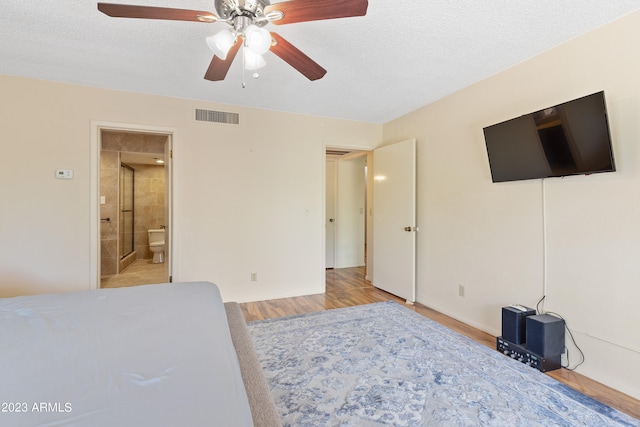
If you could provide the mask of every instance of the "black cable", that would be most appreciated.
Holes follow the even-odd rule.
[[[541,314],[542,314],[540,308],[540,304],[545,300],[546,296],[545,294],[538,302],[536,305],[536,311],[538,315]]]

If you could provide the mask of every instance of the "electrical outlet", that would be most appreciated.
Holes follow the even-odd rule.
[[[56,173],[55,174],[57,179],[73,179],[74,175],[74,174],[73,170],[69,169],[56,169]]]
[[[251,275],[251,281],[257,281],[257,272],[252,272]]]
[[[459,285],[459,296],[461,297],[465,297],[465,287],[463,285]]]

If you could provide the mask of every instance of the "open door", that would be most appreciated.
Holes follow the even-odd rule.
[[[416,238],[416,143],[415,138],[375,149],[374,152],[373,189],[373,286],[406,299],[408,303],[414,303],[416,294],[415,288]]]

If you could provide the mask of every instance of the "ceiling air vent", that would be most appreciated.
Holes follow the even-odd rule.
[[[328,148],[327,147],[326,152],[327,155],[340,156],[347,154],[351,152],[351,150],[347,150],[335,149]]]
[[[224,112],[211,110],[195,109],[195,121],[217,123],[232,124],[239,125],[239,113]]]

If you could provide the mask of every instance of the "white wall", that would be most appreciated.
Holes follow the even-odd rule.
[[[365,196],[366,192],[365,173],[365,156],[354,158],[337,158],[337,210],[336,215],[335,268],[344,268],[360,266],[364,266],[365,214]]]
[[[0,296],[8,296],[89,289],[92,280],[91,263],[92,122],[118,123],[175,129],[174,152],[175,250],[174,281],[209,280],[219,284],[224,300],[248,301],[324,292],[324,174],[326,141],[340,141],[357,146],[373,147],[381,141],[382,125],[377,125],[114,91],[5,76],[0,76],[2,135],[0,142],[3,160],[0,170]],[[241,113],[239,126],[195,122],[192,117],[196,107]],[[55,168],[74,169],[74,180],[55,180]],[[257,272],[258,282],[250,282],[251,272]]]
[[[500,334],[501,306],[518,303],[533,307],[542,296],[546,285],[546,309],[563,315],[586,356],[586,362],[577,371],[640,399],[640,396],[640,330],[640,311],[636,306],[640,298],[640,261],[640,151],[637,146],[640,136],[640,56],[637,47],[640,43],[640,13],[636,13],[572,41],[412,113],[384,125],[383,141],[390,142],[416,137],[418,141],[418,282],[417,297],[418,301],[496,335]],[[547,180],[535,180],[492,184],[482,130],[486,126],[601,90],[605,90],[618,172]],[[543,196],[546,213],[546,239],[543,231]],[[571,364],[578,362],[578,352],[571,348]],[[466,287],[466,297],[457,296],[460,283]]]

